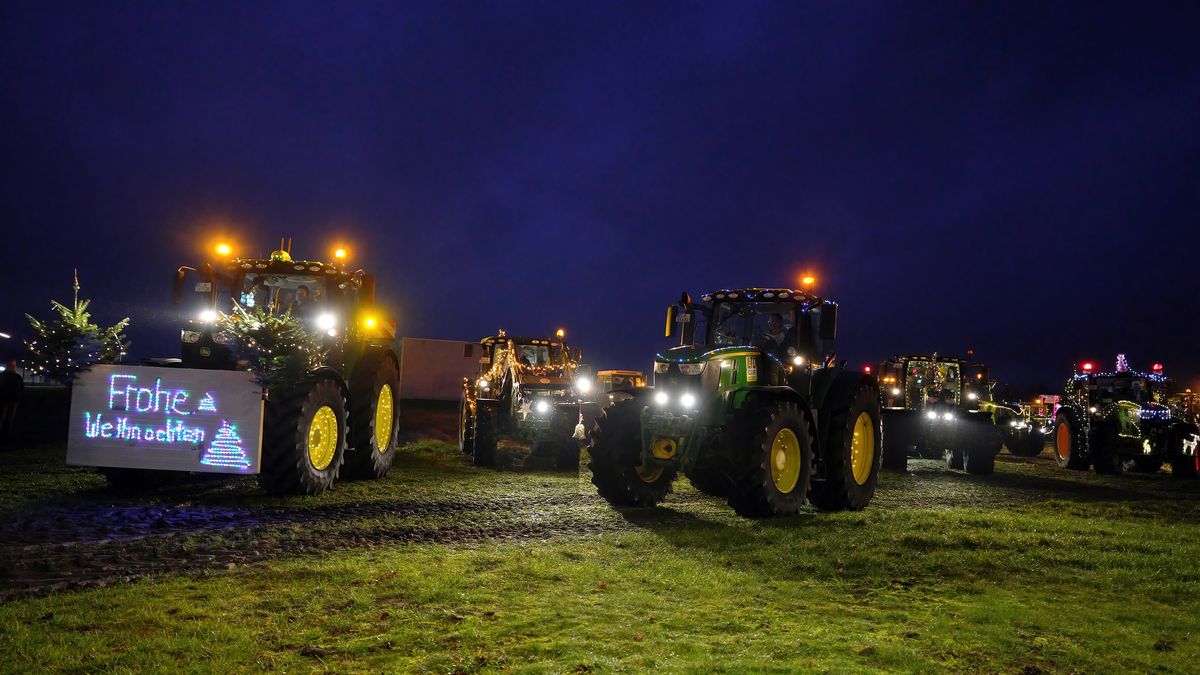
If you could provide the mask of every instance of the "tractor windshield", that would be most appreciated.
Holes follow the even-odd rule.
[[[1092,397],[1092,403],[1109,403],[1123,400],[1139,403],[1145,403],[1151,401],[1151,393],[1145,380],[1137,377],[1119,376],[1112,377],[1096,377],[1091,388]]]
[[[282,314],[290,310],[292,314],[303,318],[314,312],[326,299],[325,278],[309,275],[285,275],[265,274],[246,274],[242,279],[237,295],[238,303],[247,308],[261,308],[273,314]]]
[[[921,360],[907,361],[905,377],[905,397],[909,405],[919,407],[933,402],[960,403],[962,385],[959,365],[955,363]]]
[[[563,361],[563,351],[560,344],[547,345],[543,344],[515,344],[516,358],[524,365],[533,366],[561,365]]]
[[[773,351],[795,344],[795,304],[788,302],[722,302],[717,304],[711,324],[711,337],[709,344],[717,346],[751,345],[765,347]]]

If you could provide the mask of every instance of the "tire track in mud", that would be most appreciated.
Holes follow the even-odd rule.
[[[58,591],[108,586],[166,574],[201,574],[271,559],[402,544],[470,544],[478,542],[553,539],[635,530],[617,511],[609,509],[598,496],[566,493],[544,496],[487,498],[478,500],[399,500],[307,507],[271,507],[252,509],[207,506],[91,505],[65,506],[17,516],[0,531],[0,601]],[[680,505],[700,499],[694,495],[673,496],[672,504]]]

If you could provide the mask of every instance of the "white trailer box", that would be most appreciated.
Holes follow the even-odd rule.
[[[248,372],[131,366],[97,365],[81,375],[73,385],[68,443],[67,463],[72,465],[218,473],[254,474],[259,472],[264,405],[261,388]]]
[[[400,383],[401,398],[442,401],[457,401],[461,398],[463,377],[474,377],[478,373],[479,359],[483,353],[483,347],[478,343],[463,341],[416,338],[404,337],[403,341]]]

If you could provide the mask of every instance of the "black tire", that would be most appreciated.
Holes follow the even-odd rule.
[[[1129,472],[1151,474],[1157,473],[1162,467],[1164,462],[1161,456],[1154,455],[1150,456],[1136,456],[1123,460],[1123,469]]]
[[[984,439],[967,447],[963,452],[962,463],[963,470],[970,474],[977,475],[989,475],[994,473],[995,459],[1002,448],[998,438],[992,440]]]
[[[823,451],[824,479],[812,481],[809,499],[814,506],[823,510],[861,510],[868,505],[876,489],[882,461],[880,415],[878,393],[873,385],[864,381],[842,386],[845,398],[838,400],[835,396],[837,389],[827,399],[831,409]],[[855,429],[863,415],[867,415],[864,431],[870,429],[872,439],[859,438],[868,444],[874,454],[869,461],[867,472],[860,483],[852,470],[852,453]]]
[[[796,405],[787,401],[740,409],[728,429],[723,458],[726,464],[726,471],[733,479],[726,497],[729,505],[740,515],[747,517],[759,517],[796,514],[805,502],[812,476],[812,429]]]
[[[474,451],[475,420],[473,415],[471,415],[469,406],[464,393],[459,406],[460,417],[458,438],[459,448],[462,453],[468,455],[472,455]]]
[[[351,479],[379,479],[385,477],[394,462],[397,448],[399,413],[399,373],[396,359],[390,352],[372,351],[365,355],[350,383],[350,441],[345,463],[345,475]]]
[[[259,485],[274,495],[298,494],[318,495],[329,488],[336,479],[343,462],[347,441],[348,417],[345,397],[339,383],[330,376],[317,376],[293,388],[271,392],[266,408],[261,471],[259,475]],[[323,434],[313,430],[314,416],[327,407],[334,418],[330,422],[336,425],[336,435],[332,444],[332,456],[318,468],[310,454],[310,441],[324,445]]]
[[[711,466],[694,467],[690,470],[683,472],[694,487],[701,492],[711,496],[724,498],[728,497],[732,488],[732,483],[720,468]]]
[[[630,399],[610,406],[597,420],[593,431],[589,465],[592,475],[591,481],[605,501],[617,506],[654,506],[665,498],[677,474],[677,467],[672,464],[655,471],[639,473],[642,446],[640,417],[643,406],[639,399]]]
[[[951,470],[964,470],[964,454],[962,450],[948,448],[943,451],[943,455],[947,468]]]
[[[909,448],[912,444],[913,433],[909,427],[914,420],[900,417],[892,417],[889,422],[885,415],[883,428],[882,449],[883,454],[882,469],[887,471],[906,472]]]
[[[1011,455],[1021,457],[1037,457],[1043,452],[1045,445],[1045,439],[1043,435],[1035,431],[1028,431],[1028,432],[1012,434],[1006,440],[1004,444]]]
[[[1098,424],[1094,423],[1088,440],[1095,472],[1102,475],[1120,475],[1124,473],[1124,463],[1121,456],[1117,452],[1117,436],[1115,427],[1110,424]]]
[[[473,439],[474,439],[472,459],[474,465],[490,467],[495,465],[497,442],[497,423],[495,412],[491,407],[477,403],[476,415],[474,421]]]
[[[1190,479],[1196,478],[1200,473],[1200,455],[1192,456],[1181,455],[1172,459],[1171,464],[1171,474],[1173,478]]]
[[[1078,415],[1073,409],[1064,407],[1058,410],[1054,428],[1055,429],[1052,446],[1056,460],[1061,468],[1076,470],[1088,470],[1090,463],[1088,440]]]

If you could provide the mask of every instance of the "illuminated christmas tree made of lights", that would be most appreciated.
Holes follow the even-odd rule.
[[[221,426],[212,442],[201,458],[200,463],[204,465],[242,469],[246,468],[251,464],[241,445],[241,439],[236,430],[236,426],[223,421]]]
[[[1127,359],[1125,354],[1117,354],[1116,368],[1116,372],[1121,373],[1127,372],[1130,370]]]

